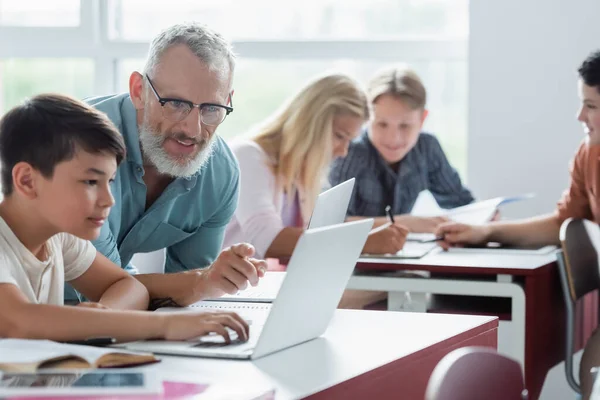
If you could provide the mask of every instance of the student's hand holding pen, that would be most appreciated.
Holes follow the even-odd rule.
[[[391,211],[391,207],[387,205],[386,212],[389,222],[371,231],[363,250],[364,253],[375,254],[393,254],[401,250],[405,244],[408,233],[408,229],[401,225],[395,223],[394,217]]]
[[[454,222],[451,222],[440,225],[435,232],[436,237],[444,239],[437,243],[445,250],[451,247],[455,247],[468,244],[473,245],[486,243],[488,241],[489,233],[489,227],[486,225],[470,225]]]
[[[443,216],[425,217],[416,216],[405,214],[394,216],[392,211],[392,207],[389,205],[384,208],[389,221],[400,225],[409,229],[410,232],[421,233],[433,233],[439,225],[450,221],[447,217]]]
[[[440,224],[446,223],[450,221],[447,217],[442,216],[432,217],[422,217],[410,215],[398,215],[395,219],[397,223],[399,223],[409,228],[410,232],[421,233],[433,233],[437,228]]]
[[[394,254],[402,249],[406,240],[408,233],[408,229],[397,224],[393,224],[389,222],[373,230],[370,233],[363,249],[363,253],[376,254]]]

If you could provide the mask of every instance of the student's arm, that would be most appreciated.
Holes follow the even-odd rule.
[[[495,222],[484,225],[473,226],[451,222],[440,226],[435,234],[444,237],[444,241],[439,243],[442,247],[447,248],[453,245],[462,244],[484,244],[488,242],[496,242],[521,247],[533,247],[551,244],[558,245],[559,241],[560,220],[557,213],[554,213],[529,219],[507,222]]]
[[[425,145],[424,152],[427,159],[427,165],[430,167],[429,172],[429,189],[438,203],[443,208],[453,208],[465,205],[474,201],[474,198],[470,191],[464,186],[457,171],[450,164],[438,140],[434,136],[428,135],[423,137]]]
[[[585,140],[580,146],[571,164],[570,171],[571,180],[569,188],[564,192],[556,210],[554,213],[519,221],[509,222],[496,222],[481,226],[474,226],[452,223],[441,226],[438,230],[438,235],[444,235],[445,239],[441,246],[447,247],[456,244],[478,244],[491,241],[518,246],[537,246],[549,244],[559,245],[559,233],[562,222],[569,217],[587,219],[593,219],[586,186],[586,179],[587,165],[590,156],[588,144]],[[594,153],[593,158],[598,157]]]
[[[117,245],[116,240],[111,230],[109,221],[107,221],[101,228],[100,234],[98,238],[92,241],[92,243],[97,250],[112,262],[118,266],[122,267],[121,262],[120,256]]]
[[[129,341],[156,338],[163,338],[169,340],[184,340],[214,332],[230,340],[225,327],[233,328],[243,339],[248,337],[248,324],[235,313],[205,313],[199,314],[177,313],[156,313],[140,311],[121,311],[39,304],[30,303],[16,285],[11,283],[0,283],[0,337],[11,338],[46,339],[58,341],[79,340],[95,337],[114,337],[120,341]]]
[[[97,253],[95,258],[89,269],[76,279],[70,281],[71,285],[79,292],[92,301],[97,302],[109,308],[114,309],[147,310],[149,302],[149,295],[147,290],[144,285],[105,257],[101,253]]]
[[[148,306],[148,294],[145,288],[131,276],[100,253],[96,249],[90,242],[65,233],[61,233],[57,236],[61,243],[64,266],[64,279],[68,282],[79,292],[93,302],[98,302],[107,307],[118,309],[139,309],[146,310]]]

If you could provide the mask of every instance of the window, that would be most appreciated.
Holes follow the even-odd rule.
[[[65,27],[78,26],[80,21],[80,8],[79,0],[17,0],[0,0],[0,25],[9,26],[50,27]]]
[[[339,39],[366,39],[408,36],[426,36],[466,38],[468,29],[468,0],[309,0],[284,2],[277,0],[255,0],[251,1],[225,0],[217,2],[208,2],[184,0],[171,0],[167,8],[163,0],[110,0],[109,34],[112,40],[148,41],[161,28],[181,21],[183,16],[188,20],[207,21],[213,28],[234,40],[247,40],[266,39],[270,40]]]
[[[468,0],[299,0],[284,2],[276,0],[223,0],[216,2],[189,0],[172,0],[167,3],[160,0],[0,0],[0,113],[28,96],[41,92],[55,91],[82,97],[126,91],[130,71],[142,68],[150,40],[159,30],[171,24],[188,20],[203,21],[232,40],[239,58],[235,79],[234,111],[217,131],[227,139],[244,134],[270,114],[311,77],[333,69],[349,73],[364,83],[374,71],[390,63],[408,63],[420,74],[428,90],[430,115],[425,128],[438,135],[451,161],[464,176],[466,160]]]
[[[56,92],[70,95],[80,98],[88,97],[94,94],[93,90],[94,76],[94,65],[92,60],[82,59],[8,59],[0,62],[0,114],[30,96],[44,92]]]

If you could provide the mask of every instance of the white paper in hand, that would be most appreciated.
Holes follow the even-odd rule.
[[[445,216],[457,222],[474,225],[483,224],[490,221],[493,217],[496,211],[500,206],[517,201],[533,198],[534,194],[527,194],[519,196],[505,197],[498,197],[473,203],[452,209],[442,209],[429,191],[425,190],[420,193],[411,212],[411,215],[424,217],[441,216]]]

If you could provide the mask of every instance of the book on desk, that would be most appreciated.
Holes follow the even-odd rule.
[[[151,354],[131,352],[112,348],[102,348],[78,345],[66,344],[45,340],[11,339],[0,339],[0,371],[11,372],[34,372],[40,369],[73,369],[96,368],[114,368],[135,366],[155,363],[160,360]]]

